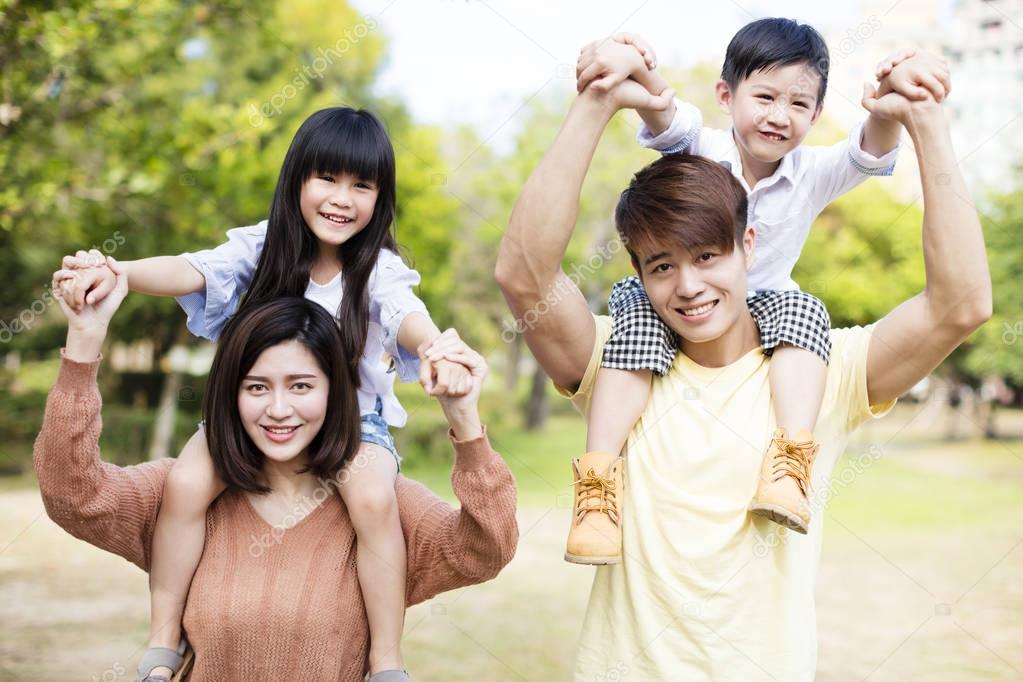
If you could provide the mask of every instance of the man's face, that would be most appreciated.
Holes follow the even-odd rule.
[[[666,324],[688,342],[697,344],[713,342],[729,331],[746,311],[747,273],[752,261],[755,234],[752,227],[747,227],[741,244],[736,244],[731,253],[727,254],[719,247],[705,247],[692,252],[673,245],[663,245],[646,253],[638,253],[643,284],[652,306]]]
[[[736,139],[745,162],[751,158],[761,163],[774,163],[801,144],[818,118],[821,110],[818,100],[820,77],[808,64],[793,64],[766,70],[755,71],[732,90],[724,80],[717,83],[717,96],[720,108],[731,116]]]

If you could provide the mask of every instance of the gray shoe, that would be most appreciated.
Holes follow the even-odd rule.
[[[403,670],[385,670],[366,677],[367,682],[411,682],[411,679],[407,672]]]
[[[170,682],[166,676],[160,675],[154,676],[150,674],[156,667],[168,667],[176,674],[181,668],[184,661],[184,656],[188,645],[186,640],[182,638],[177,650],[164,647],[153,647],[146,650],[138,666],[136,682]]]

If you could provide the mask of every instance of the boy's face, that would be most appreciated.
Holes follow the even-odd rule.
[[[719,247],[705,247],[692,252],[670,244],[651,253],[637,253],[643,285],[652,306],[666,324],[690,344],[712,343],[734,328],[742,313],[746,310],[747,273],[752,264],[755,235],[753,227],[747,227],[741,244],[736,244],[732,252],[726,255]]]
[[[753,72],[733,90],[725,81],[719,81],[716,87],[719,106],[732,117],[736,139],[745,165],[749,165],[751,160],[763,164],[773,164],[801,144],[819,117],[821,107],[817,97],[821,79],[809,64],[802,63]]]

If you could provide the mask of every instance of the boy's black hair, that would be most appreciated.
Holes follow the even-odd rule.
[[[749,23],[738,31],[729,43],[720,76],[733,90],[744,80],[756,71],[802,63],[808,64],[820,78],[817,100],[818,105],[822,105],[827,86],[829,67],[829,52],[823,37],[811,26],[783,18],[766,18]]]

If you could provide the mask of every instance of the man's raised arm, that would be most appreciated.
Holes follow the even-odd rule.
[[[878,322],[871,338],[867,363],[867,386],[870,403],[876,405],[898,397],[927,375],[974,331],[990,318],[992,311],[991,284],[983,236],[977,214],[957,165],[946,118],[939,104],[930,99],[920,102],[910,102],[894,92],[871,104],[884,115],[901,120],[912,138],[918,159],[924,202],[923,241],[926,278],[925,290],[900,305]]]
[[[522,332],[533,354],[550,377],[559,385],[574,389],[583,377],[595,343],[595,326],[584,296],[562,269],[562,262],[577,219],[581,189],[599,139],[614,113],[621,107],[665,108],[671,101],[671,91],[665,91],[655,98],[634,81],[626,81],[607,94],[586,90],[576,98],[554,142],[528,180],[514,207],[500,250],[494,274],[516,320],[516,330]]]

